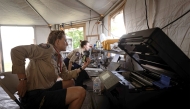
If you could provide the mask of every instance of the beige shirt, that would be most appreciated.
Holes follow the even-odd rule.
[[[58,64],[57,63],[58,56],[54,48],[51,44],[43,44],[37,45],[31,44],[33,45],[29,45],[19,46],[12,48],[11,53],[12,62],[13,64],[12,69],[12,73],[15,74],[22,73],[26,73],[27,81],[27,89],[28,91],[36,89],[46,89],[52,87],[55,83],[58,77],[58,75],[64,80],[68,80],[74,78],[75,78],[78,76],[77,69],[76,70],[68,71],[63,61],[62,64],[62,72],[58,72],[60,71],[60,68]],[[27,58],[31,59],[25,71],[25,59]]]
[[[82,64],[81,60],[82,61],[83,52],[82,48],[77,48],[79,49],[75,49],[67,55],[67,59],[68,58],[71,60],[69,61],[73,63],[74,62],[80,65]]]

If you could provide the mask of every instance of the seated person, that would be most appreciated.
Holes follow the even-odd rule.
[[[64,60],[65,64],[70,72],[70,70],[73,70],[79,68],[80,68],[84,61],[85,62],[87,58],[89,61],[89,54],[87,55],[83,54],[86,52],[86,53],[90,53],[86,51],[89,51],[90,47],[90,45],[88,41],[84,40],[85,41],[81,41],[80,46],[80,48],[76,49],[69,53],[65,59]],[[84,80],[90,79],[89,78],[89,77],[86,71],[84,70],[82,70],[79,75],[75,80],[75,85],[78,86],[84,86],[82,87],[86,88],[86,85],[83,85]]]
[[[63,109],[68,107],[70,109],[81,109],[81,107],[85,98],[86,92],[83,88],[79,86],[75,86],[73,78],[77,78],[79,74],[91,61],[87,59],[83,66],[77,69],[68,71],[63,61],[61,58],[60,51],[65,51],[68,44],[66,38],[64,31],[55,31],[50,32],[47,42],[47,44],[43,44],[35,45],[34,44],[28,45],[23,45],[15,47],[11,49],[12,69],[12,73],[18,75],[19,83],[17,88],[18,94],[25,109]],[[25,59],[30,58],[30,61],[25,71]],[[58,76],[64,80],[60,81],[57,81]]]

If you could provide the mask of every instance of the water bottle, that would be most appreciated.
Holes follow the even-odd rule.
[[[100,96],[101,92],[101,81],[99,77],[96,77],[93,81],[93,92],[99,94]]]
[[[98,40],[97,39],[96,45],[97,49],[100,48],[101,48],[101,42]]]

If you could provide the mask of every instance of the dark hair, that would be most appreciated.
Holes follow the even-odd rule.
[[[52,31],[51,31],[48,37],[47,42],[48,43],[54,45],[55,45],[55,41],[58,39],[61,39],[64,35],[65,37],[65,32],[64,31],[54,30]]]
[[[90,43],[86,40],[83,40],[85,41],[80,40],[80,44],[81,48],[88,43]]]

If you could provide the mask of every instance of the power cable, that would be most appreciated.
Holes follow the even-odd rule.
[[[96,23],[97,25],[98,19],[97,22],[95,22],[92,29],[91,34],[92,35],[93,30],[95,26]],[[97,33],[98,33],[98,32],[97,31]]]
[[[107,31],[108,32],[109,32],[108,29],[103,25],[105,24],[102,24],[103,26]],[[119,37],[115,35],[110,32],[112,36],[114,36]]]
[[[91,35],[89,34],[90,30],[90,26],[91,16],[91,9],[90,11],[90,17],[89,24],[88,35]]]
[[[149,27],[147,15],[147,7],[146,0],[145,0],[145,4],[146,16],[147,26],[149,30]]]
[[[185,15],[190,12],[190,8],[189,10],[179,17],[175,20],[168,24],[162,28],[160,29],[163,29],[173,23],[181,18]]]

